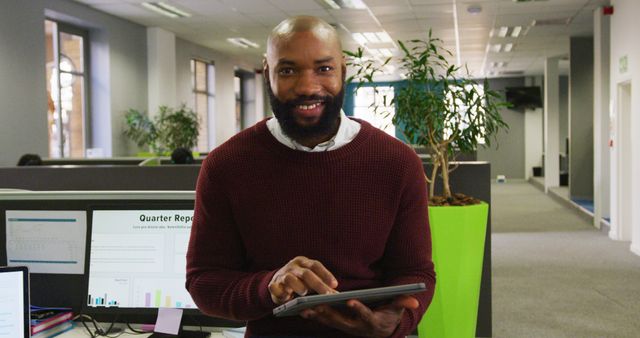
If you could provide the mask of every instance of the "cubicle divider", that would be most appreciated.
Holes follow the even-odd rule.
[[[194,190],[201,165],[182,165],[177,166],[142,167],[136,166],[79,166],[0,168],[0,188],[8,188],[32,190],[63,190],[86,191],[87,196],[80,192],[65,195],[65,203],[70,207],[81,207],[92,201],[89,196],[99,196],[99,201],[107,196],[118,196],[117,199],[128,201],[143,199],[160,201],[165,200],[175,192],[160,192],[166,190]],[[451,176],[451,186],[453,191],[467,194],[490,203],[491,199],[491,189],[490,164],[486,162],[459,162],[456,170]],[[491,212],[489,212],[484,254],[476,337],[490,337],[492,333],[491,280]],[[54,276],[45,280],[37,276],[34,282],[45,289],[64,283],[68,279],[58,276]],[[43,207],[60,205],[55,200],[61,198],[58,193],[42,193],[41,198]],[[3,197],[0,193],[0,204],[5,211],[7,206],[12,206],[11,196],[20,196],[5,193]],[[149,190],[138,195],[130,190]],[[429,165],[424,161],[425,172],[430,173]],[[77,299],[67,304],[77,304],[83,300]],[[87,192],[91,190],[104,190],[113,192]],[[4,231],[0,228],[0,236],[4,240]],[[442,189],[437,182],[436,193]],[[74,199],[68,196],[84,196]],[[0,256],[1,260],[6,260],[5,256]],[[194,195],[192,191],[188,193],[188,196]],[[49,298],[54,302],[58,299]],[[49,195],[49,200],[43,197]],[[128,190],[118,192],[114,190]]]
[[[194,190],[201,165],[193,165],[176,165],[145,167],[141,166],[115,165],[87,166],[43,166],[9,167],[0,168],[0,189],[18,189],[44,191],[50,191],[79,190],[83,191],[122,190]]]

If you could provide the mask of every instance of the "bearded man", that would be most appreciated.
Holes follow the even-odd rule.
[[[201,311],[212,316],[247,321],[247,337],[354,337],[403,337],[414,329],[431,301],[435,285],[427,210],[426,186],[421,161],[412,149],[364,121],[348,118],[341,110],[344,95],[346,66],[337,32],[328,23],[313,17],[302,16],[287,19],[274,28],[268,40],[264,70],[265,80],[275,118],[267,119],[238,134],[211,152],[203,164],[197,184],[195,213],[187,256],[187,288]],[[277,318],[272,315],[273,309],[299,295],[332,293],[349,290],[414,283],[427,284],[427,291],[411,296],[401,296],[386,304],[369,307],[356,300],[348,300],[346,310],[320,306],[303,311],[300,316]]]

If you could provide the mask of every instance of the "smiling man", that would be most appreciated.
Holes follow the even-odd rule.
[[[275,118],[267,119],[240,133],[210,153],[203,164],[197,184],[195,212],[187,258],[187,288],[201,311],[213,316],[247,321],[247,336],[254,337],[403,337],[413,330],[430,303],[435,285],[427,211],[426,186],[421,162],[412,149],[363,121],[347,118],[341,110],[344,94],[346,66],[337,32],[328,24],[318,18],[301,16],[285,20],[274,29],[269,37],[264,68],[265,80]],[[371,307],[351,299],[346,309],[335,309],[325,305],[306,310],[297,317],[276,318],[271,314],[274,308],[299,295],[330,293],[349,290],[424,282],[429,291],[411,296],[402,296],[387,304]]]

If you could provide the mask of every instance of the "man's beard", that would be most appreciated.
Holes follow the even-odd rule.
[[[335,131],[338,124],[340,113],[343,103],[345,90],[343,86],[339,93],[335,96],[328,95],[324,96],[317,95],[305,96],[300,96],[295,99],[284,102],[279,100],[275,95],[268,80],[265,80],[267,90],[275,117],[286,135],[299,142],[317,137],[328,135]],[[293,111],[297,105],[301,105],[309,101],[321,101],[324,105],[324,110],[317,123],[310,126],[304,126],[299,124],[296,120]]]

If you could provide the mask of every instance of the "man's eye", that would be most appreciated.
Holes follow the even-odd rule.
[[[319,66],[319,71],[322,72],[328,72],[334,69],[332,68],[334,67],[328,66],[321,66],[320,68]]]
[[[294,70],[291,68],[283,68],[279,70],[279,74],[282,75],[290,75],[294,73]]]

